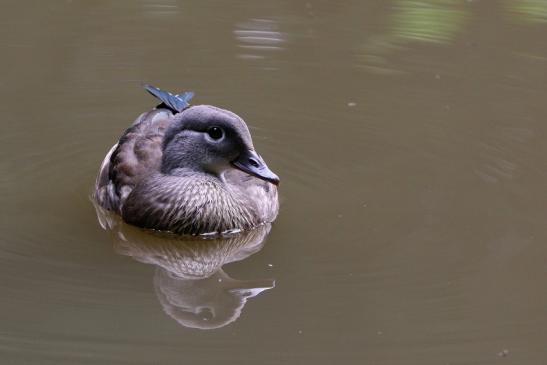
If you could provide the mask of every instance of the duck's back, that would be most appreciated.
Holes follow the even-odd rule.
[[[118,143],[114,145],[106,156],[102,164],[96,181],[94,195],[98,203],[104,208],[120,213],[123,202],[139,181],[150,174],[158,172],[161,164],[163,138],[166,130],[172,121],[173,114],[167,109],[158,109],[141,114],[137,119],[123,134]]]

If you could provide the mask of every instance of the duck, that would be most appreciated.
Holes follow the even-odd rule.
[[[145,89],[162,102],[158,106],[140,115],[126,130],[106,155],[100,167],[92,196],[102,208],[120,215],[126,223],[143,228],[180,234],[199,235],[249,230],[274,221],[279,212],[278,186],[280,179],[267,165],[263,158],[256,152],[248,126],[242,118],[231,111],[210,105],[190,105],[189,100],[194,96],[192,92],[173,94],[150,85],[144,85]]]

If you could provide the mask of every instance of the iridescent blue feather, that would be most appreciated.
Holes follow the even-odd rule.
[[[164,108],[169,109],[175,113],[179,113],[180,112],[189,106],[189,100],[194,96],[194,92],[185,92],[175,95],[169,92],[165,91],[153,86],[148,84],[144,84],[143,87],[151,94],[162,102],[157,108]]]

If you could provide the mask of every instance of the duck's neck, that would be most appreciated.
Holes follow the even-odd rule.
[[[128,197],[122,210],[123,217],[128,222],[147,227],[182,233],[192,234],[214,232],[221,232],[234,229],[247,229],[257,224],[255,214],[252,207],[239,192],[233,190],[218,177],[212,174],[204,172],[198,172],[186,169],[178,169],[168,174],[155,174],[138,184]]]

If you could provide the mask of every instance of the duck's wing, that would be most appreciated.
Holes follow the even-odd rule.
[[[112,147],[103,162],[95,186],[94,197],[101,206],[107,209],[119,212],[127,196],[143,177],[155,172],[159,171],[162,155],[162,144],[165,131],[172,121],[173,114],[170,110],[162,109],[157,109],[141,115],[123,134],[117,144]]]
[[[190,91],[184,92],[176,95],[153,86],[148,84],[144,84],[143,87],[151,94],[157,98],[162,102],[157,108],[163,108],[168,109],[175,113],[180,112],[189,106],[189,101],[194,95],[194,93]]]

